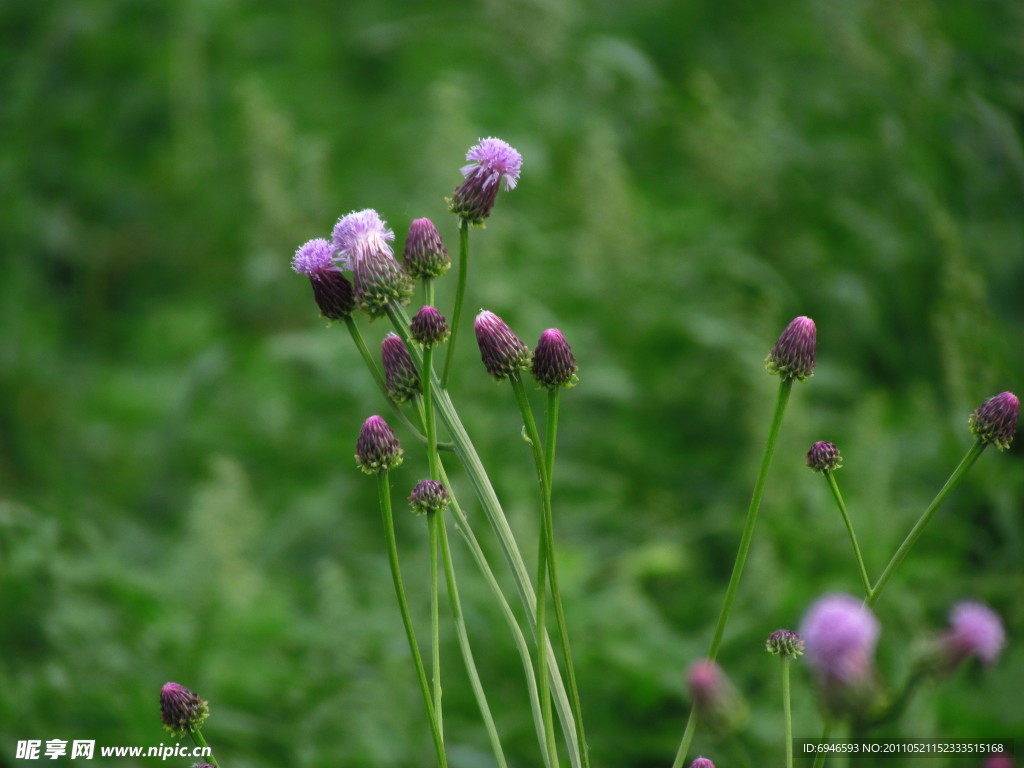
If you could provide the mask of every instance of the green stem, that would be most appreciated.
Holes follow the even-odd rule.
[[[441,386],[447,388],[450,377],[455,348],[455,344],[459,328],[463,302],[467,283],[468,261],[469,247],[468,243],[469,233],[469,226],[465,219],[460,218],[459,229],[460,243],[458,263],[457,286],[451,325],[451,331],[441,383]]]
[[[378,482],[378,493],[385,533],[388,557],[396,594],[408,642],[413,658],[420,687],[431,728],[439,768],[447,768],[446,756],[439,721],[433,703],[430,686],[428,682],[412,623],[399,566],[391,502],[390,485],[387,471],[377,474]]]
[[[189,732],[192,739],[196,745],[201,748],[209,748],[208,744],[202,734],[200,728],[195,728]],[[211,750],[209,755],[204,758],[204,762],[208,762],[216,768],[219,768],[219,764],[213,755]]]
[[[782,670],[782,684],[783,706],[785,730],[785,742],[786,768],[793,768],[793,742],[790,687],[790,658],[788,654],[783,653],[781,656]]]
[[[823,726],[820,742],[823,743],[829,738],[832,725],[831,720],[826,720]],[[812,768],[821,768],[823,765],[826,758],[826,754],[824,751],[820,751],[816,754]]]
[[[434,306],[435,296],[434,282],[432,277],[428,276],[423,276],[422,281],[424,292],[424,306]]]
[[[873,592],[871,584],[851,520],[834,476],[834,472],[828,471],[823,473],[841,513],[843,520],[849,534],[864,586],[866,598],[870,600]]]
[[[431,619],[432,683],[434,708],[436,714],[437,726],[443,736],[443,712],[441,702],[442,696],[440,654],[439,612],[439,586],[437,561],[438,555],[438,527],[439,523],[437,513],[429,513],[428,520],[430,563],[430,574],[431,594],[430,603]]]
[[[682,768],[691,741],[695,730],[696,720],[695,709],[691,708],[684,730],[684,733],[682,738],[673,763],[672,768]]]
[[[939,492],[912,528],[883,571],[865,603],[870,607],[875,603],[896,569],[902,562],[937,510],[960,482],[985,448],[985,444],[980,440],[976,440]]]

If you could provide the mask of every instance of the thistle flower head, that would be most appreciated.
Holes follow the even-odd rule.
[[[727,732],[739,725],[746,716],[746,706],[741,696],[719,665],[710,659],[702,659],[690,665],[687,671],[686,680],[696,712],[702,723],[712,730],[721,733]]]
[[[948,659],[955,664],[971,656],[976,656],[987,665],[992,665],[998,658],[1005,643],[1005,633],[1001,619],[994,611],[982,603],[971,601],[964,601],[955,605],[950,614],[950,626],[942,641],[943,648]]]
[[[307,275],[313,288],[314,297],[322,316],[332,320],[343,319],[349,316],[354,308],[355,304],[352,284],[344,275],[335,263],[333,257],[333,248],[327,240],[321,238],[308,241],[297,250],[292,260],[292,267],[295,272]]]
[[[441,512],[451,501],[447,490],[442,483],[434,480],[423,480],[415,486],[408,499],[414,514],[420,515]]]
[[[799,633],[805,641],[808,662],[822,677],[852,684],[867,678],[872,668],[872,659],[880,631],[879,621],[860,600],[844,594],[831,594],[818,599],[809,609],[803,619]]]
[[[381,349],[387,393],[395,402],[404,403],[410,400],[415,395],[421,392],[421,383],[419,375],[407,348],[401,338],[393,333],[389,333],[382,342]]]
[[[803,654],[805,646],[803,639],[797,633],[790,630],[780,629],[771,633],[766,642],[766,649],[769,653],[791,657],[795,657]]]
[[[1014,437],[1019,414],[1019,400],[1012,392],[1004,392],[989,399],[973,412],[969,420],[969,428],[973,436],[985,444],[991,443],[1000,451],[1005,450],[1009,447]]]
[[[361,211],[354,211],[340,218],[333,229],[332,236],[333,245],[343,266],[353,270],[360,259],[371,253],[383,254],[393,258],[393,251],[387,242],[396,239],[394,234],[374,209],[365,209]]]
[[[360,469],[367,474],[381,474],[401,464],[403,456],[401,445],[384,419],[377,414],[368,418],[363,424],[357,441],[355,458]]]
[[[471,162],[460,169],[465,179],[455,190],[449,204],[450,210],[469,223],[479,225],[489,216],[494,204],[499,187],[503,183],[506,190],[512,190],[518,182],[522,161],[521,155],[505,141],[495,138],[482,139],[467,152],[466,159]]]
[[[451,265],[451,259],[434,223],[429,218],[420,218],[411,222],[403,254],[403,262],[408,273],[414,278],[439,277],[446,273]]]
[[[201,727],[209,714],[208,703],[196,694],[184,686],[174,682],[168,682],[161,688],[160,697],[161,720],[165,728],[176,736],[184,736]]]
[[[488,373],[497,380],[501,380],[528,368],[530,364],[530,354],[528,348],[501,318],[489,311],[481,310],[474,323],[476,336],[481,353],[482,360]]]
[[[842,466],[842,459],[839,450],[833,443],[822,441],[818,441],[812,445],[806,456],[807,466],[816,472],[823,473],[833,471]]]
[[[422,307],[417,312],[412,319],[409,327],[412,338],[427,348],[444,342],[451,333],[446,319],[435,307],[427,305]]]
[[[401,265],[390,255],[380,252],[370,251],[356,261],[353,269],[354,293],[357,305],[372,318],[379,317],[386,313],[388,305],[392,302],[407,304],[413,291],[413,283]]]
[[[698,757],[690,764],[689,768],[715,768],[713,763],[710,759],[703,757]]]
[[[559,330],[553,328],[543,331],[534,352],[532,366],[532,374],[538,383],[551,389],[563,386],[572,387],[578,380],[575,373],[578,369],[575,358],[567,341]]]
[[[770,374],[778,374],[784,379],[802,381],[811,376],[815,365],[816,337],[816,327],[812,319],[801,316],[794,319],[783,331],[766,359],[766,367]]]

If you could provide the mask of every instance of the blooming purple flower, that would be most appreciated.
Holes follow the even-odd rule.
[[[188,735],[193,731],[199,729],[209,714],[208,703],[196,694],[184,686],[174,682],[168,682],[161,688],[160,699],[161,719],[165,728],[175,735],[180,736]]]
[[[422,480],[413,490],[408,499],[413,512],[418,515],[441,512],[449,504],[450,498],[447,490],[442,483],[434,480]]]
[[[383,254],[393,259],[393,251],[387,242],[396,239],[394,234],[374,209],[365,209],[361,211],[354,211],[339,219],[332,232],[333,245],[339,256],[339,261],[347,268],[354,270],[357,262],[368,254],[372,253]]]
[[[831,594],[818,599],[804,615],[799,633],[805,641],[808,661],[822,677],[837,680],[844,683],[857,683],[867,677],[872,667],[872,659],[880,632],[880,626],[876,617],[860,600],[844,594]]]
[[[802,381],[811,376],[815,366],[816,340],[816,327],[813,320],[803,315],[792,320],[782,333],[766,359],[766,366],[769,373],[780,375],[784,379]]]
[[[451,265],[451,259],[438,231],[432,221],[427,218],[420,218],[411,222],[403,254],[403,261],[406,269],[413,278],[439,277],[447,272]]]
[[[533,376],[540,385],[553,389],[562,386],[573,386],[577,380],[575,373],[578,369],[570,346],[559,329],[552,328],[543,332],[534,352],[532,367]]]
[[[380,474],[386,472],[402,463],[403,451],[399,442],[384,419],[378,415],[373,415],[365,421],[358,436],[355,457],[360,469],[367,474]]]
[[[306,275],[311,278],[319,278],[326,273],[337,270],[333,255],[333,249],[330,242],[322,238],[316,238],[308,241],[297,249],[292,260],[292,267],[295,272]]]
[[[1000,451],[1008,449],[1014,437],[1019,414],[1019,400],[1012,392],[1004,392],[989,399],[973,412],[969,420],[970,431],[976,438],[986,444],[991,443]]]
[[[690,765],[689,768],[715,768],[713,762],[709,759],[701,756],[696,758]]]
[[[971,601],[964,601],[955,605],[950,614],[950,628],[943,638],[942,644],[951,661],[957,662],[973,655],[977,657],[986,664],[991,665],[997,660],[1005,642],[1005,634],[1000,617],[991,609],[982,603]]]
[[[839,450],[833,443],[822,441],[818,441],[812,445],[806,456],[807,466],[817,472],[822,473],[833,471],[842,466],[842,459]]]
[[[298,273],[307,275],[310,281],[316,302],[323,316],[333,320],[346,318],[351,314],[355,306],[353,286],[334,262],[332,245],[326,240],[321,238],[308,241],[297,250],[292,260],[292,269]]]
[[[503,320],[492,312],[481,310],[474,323],[475,331],[483,362],[489,374],[497,380],[501,380],[527,369],[530,363],[530,354],[528,348]]]
[[[383,368],[385,375],[386,388],[389,396],[397,403],[405,403],[422,391],[420,378],[409,352],[401,338],[393,333],[389,333],[382,342],[381,348]]]
[[[465,181],[456,189],[450,202],[450,210],[469,223],[480,225],[489,216],[494,204],[499,187],[503,184],[506,190],[512,190],[518,182],[522,161],[521,155],[505,141],[495,138],[482,139],[467,152],[466,159],[471,162],[461,169]]]
[[[410,324],[410,332],[413,339],[424,346],[432,346],[443,342],[448,338],[450,331],[448,324],[444,316],[434,306],[424,305],[413,317]]]

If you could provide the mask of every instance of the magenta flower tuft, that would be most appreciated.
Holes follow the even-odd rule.
[[[403,451],[399,442],[384,419],[378,415],[373,415],[365,421],[358,436],[355,457],[360,469],[367,474],[380,474],[386,472],[402,463]]]
[[[815,365],[816,341],[816,327],[813,321],[807,317],[801,316],[796,318],[785,328],[766,359],[766,367],[770,374],[778,374],[784,379],[802,381],[811,376]]]
[[[531,372],[538,383],[550,389],[562,386],[569,387],[574,386],[578,379],[576,375],[578,368],[570,347],[560,330],[551,328],[543,332],[534,352]]]
[[[1014,437],[1019,414],[1019,400],[1012,392],[1004,392],[989,399],[973,412],[969,420],[969,427],[972,434],[984,444],[992,444],[1000,451],[1008,449]]]
[[[818,441],[812,445],[806,456],[807,466],[816,472],[823,473],[833,471],[842,466],[842,459],[839,450],[833,443],[822,441]]]
[[[475,321],[475,331],[483,362],[488,373],[497,380],[502,380],[527,369],[530,364],[530,354],[528,348],[503,320],[492,312],[481,310]]]
[[[504,184],[506,190],[512,190],[518,182],[522,161],[521,154],[504,141],[496,138],[482,139],[467,152],[466,159],[471,162],[461,169],[465,180],[455,190],[449,204],[449,209],[470,224],[482,225],[491,212],[500,186]]]
[[[810,608],[803,619],[799,633],[806,643],[807,658],[812,667],[823,677],[837,680],[844,683],[854,683],[866,679],[871,670],[874,651],[880,632],[880,626],[876,617],[860,600],[844,594],[831,594],[818,599]]]
[[[422,480],[413,490],[408,499],[414,514],[420,515],[440,512],[450,504],[450,497],[447,490],[442,483],[434,480]]]
[[[766,642],[766,649],[769,653],[787,656],[791,657],[795,657],[803,654],[805,646],[803,639],[797,633],[790,630],[780,629],[771,633]]]
[[[420,378],[409,352],[401,338],[393,333],[389,333],[382,342],[381,349],[383,366],[387,391],[392,400],[398,403],[405,403],[422,391]]]
[[[412,338],[423,346],[428,347],[444,342],[451,333],[446,319],[435,307],[427,305],[421,308],[412,319],[409,327]]]
[[[314,297],[322,316],[332,320],[343,319],[351,315],[355,305],[353,286],[334,262],[332,245],[326,240],[321,238],[308,241],[297,250],[292,260],[292,269],[298,273],[307,275],[313,288]]]
[[[994,611],[982,603],[971,601],[964,601],[955,605],[950,614],[950,628],[942,639],[944,654],[952,667],[971,656],[976,656],[987,665],[992,665],[998,658],[1005,643],[1005,633],[1001,619]]]
[[[184,686],[174,682],[168,682],[161,688],[160,699],[161,719],[165,728],[176,736],[185,736],[200,728],[209,715],[208,703],[196,694]]]
[[[715,768],[713,762],[709,759],[701,756],[696,758],[690,765],[689,768]]]
[[[703,723],[713,731],[724,733],[732,730],[742,722],[746,715],[746,706],[738,692],[719,665],[710,659],[702,659],[691,664],[687,671],[686,680],[697,715]]]
[[[393,250],[387,243],[395,239],[394,231],[390,230],[375,209],[365,209],[361,211],[353,211],[339,219],[332,232],[333,245],[343,266],[353,270],[358,260],[371,253],[384,254],[393,258]]]
[[[439,277],[446,273],[451,265],[451,258],[434,223],[429,218],[420,218],[411,222],[403,254],[403,262],[408,273],[414,278],[430,278]]]

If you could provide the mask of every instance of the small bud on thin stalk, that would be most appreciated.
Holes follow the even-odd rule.
[[[769,373],[780,375],[783,379],[802,381],[813,375],[815,365],[816,343],[816,327],[812,319],[801,316],[794,319],[784,330],[766,359],[766,366]]]
[[[361,470],[367,474],[380,474],[400,465],[403,458],[403,451],[399,442],[384,419],[377,414],[365,420],[358,437],[355,458]]]

